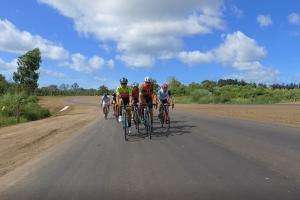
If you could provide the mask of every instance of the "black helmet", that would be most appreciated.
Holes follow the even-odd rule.
[[[128,79],[124,77],[120,79],[120,83],[123,84],[127,84],[128,83]]]

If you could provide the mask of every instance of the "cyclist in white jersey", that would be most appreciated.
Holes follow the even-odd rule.
[[[161,88],[158,92],[157,96],[159,103],[159,116],[161,116],[162,112],[162,108],[164,104],[166,104],[170,105],[170,100],[172,104],[172,108],[174,108],[174,104],[171,94],[170,90],[168,90],[168,84],[164,83],[161,87]]]
[[[101,101],[101,105],[103,112],[104,116],[105,114],[105,108],[107,107],[109,113],[110,103],[110,99],[107,94],[104,94],[102,97]]]

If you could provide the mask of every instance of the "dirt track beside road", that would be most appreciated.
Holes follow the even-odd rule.
[[[184,111],[189,111],[194,113],[198,113],[207,114],[211,116],[222,117],[228,117],[238,119],[250,120],[253,121],[267,123],[277,123],[296,127],[300,127],[300,104],[285,104],[263,105],[227,105],[197,104],[180,104],[176,106],[176,109]]]
[[[83,106],[69,101],[73,97],[41,97],[39,103],[50,110],[53,115],[52,117],[37,121],[30,122],[2,128],[0,130],[0,176],[4,175],[33,158],[37,155],[49,148],[61,142],[69,136],[73,134],[78,130],[93,121],[99,113],[99,110],[93,106]],[[66,106],[70,106],[66,111],[60,112],[58,111]],[[75,98],[89,99],[92,97],[77,97]]]

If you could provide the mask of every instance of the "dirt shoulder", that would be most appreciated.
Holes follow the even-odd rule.
[[[45,150],[59,143],[91,122],[96,119],[97,115],[99,115],[99,110],[96,106],[79,104],[69,101],[72,97],[41,97],[39,103],[43,106],[48,108],[53,115],[52,117],[45,119],[2,128],[0,130],[0,176],[4,175],[33,158]],[[95,97],[77,97],[75,98],[85,102],[95,102]],[[70,108],[62,112],[58,111],[67,106]]]
[[[260,122],[273,123],[277,123],[291,126],[300,127],[300,104],[286,104],[264,105],[222,105],[200,104],[178,104],[175,108],[182,111],[186,111],[207,114],[211,116],[223,117],[227,117],[241,119],[250,120]]]

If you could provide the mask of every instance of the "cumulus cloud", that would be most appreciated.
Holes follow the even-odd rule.
[[[152,67],[154,65],[155,61],[154,57],[148,54],[139,54],[125,55],[127,54],[119,56],[118,54],[117,59],[118,59],[124,62],[127,66],[137,68],[145,68]]]
[[[183,37],[201,34],[206,34],[216,30],[223,29],[224,23],[222,16],[222,12],[223,0],[166,0],[162,1],[158,0],[146,1],[129,0],[125,1],[113,0],[96,0],[92,1],[86,0],[77,1],[67,0],[38,0],[41,2],[47,4],[56,9],[63,15],[72,19],[78,32],[85,35],[92,35],[101,42],[106,41],[111,41],[115,42],[120,59],[132,67],[148,67],[154,64],[156,59],[168,54],[181,51],[183,43]]]
[[[260,60],[264,58],[267,53],[264,47],[259,46],[254,39],[247,36],[243,33],[239,31],[233,33],[226,36],[224,42],[218,47],[214,51],[215,56],[217,61],[224,65],[231,66],[238,70],[256,70],[262,66]]]
[[[266,27],[272,25],[273,23],[270,15],[258,15],[257,17],[257,21],[261,27]]]
[[[0,58],[0,71],[4,72],[8,72],[12,73],[12,72],[16,71],[17,67],[17,59],[15,59],[10,62],[6,62]]]
[[[114,60],[111,59],[107,61],[106,64],[107,65],[109,69],[113,69],[115,64],[114,65]]]
[[[179,53],[178,58],[183,62],[187,64],[192,64],[196,63],[199,64],[204,63],[208,63],[214,60],[214,56],[212,52],[206,52],[204,53],[199,51],[195,51],[187,52],[184,51]]]
[[[40,72],[41,74],[47,76],[55,77],[56,78],[64,78],[67,76],[63,73],[54,71],[42,68],[41,67]]]
[[[230,78],[234,79],[245,80],[251,82],[263,83],[270,84],[275,82],[278,80],[278,76],[280,73],[279,71],[273,68],[260,68],[257,70],[253,70],[241,72],[235,74],[227,75],[229,76],[224,76],[224,78]]]
[[[68,52],[63,47],[43,38],[38,35],[33,35],[26,31],[20,31],[17,27],[7,20],[0,20],[0,51],[9,52],[20,54],[37,47],[41,50],[43,56],[50,59],[55,60],[60,60],[68,58]]]
[[[83,72],[90,73],[94,71],[99,69],[104,66],[105,62],[106,61],[102,58],[98,56],[94,56],[90,58],[88,58],[83,55],[79,53],[74,53],[76,54],[72,54],[71,57],[70,61],[65,62],[60,65],[65,66],[80,72]]]
[[[179,53],[178,58],[183,62],[189,64],[199,64],[211,62],[216,62],[229,67],[235,69],[238,73],[234,75],[236,78],[240,78],[245,80],[254,81],[268,81],[274,80],[279,73],[276,69],[266,67],[261,64],[261,60],[266,56],[267,52],[265,48],[261,46],[259,46],[255,40],[247,36],[243,33],[239,31],[234,32],[234,33],[226,35],[223,42],[217,47],[211,50],[206,52],[194,51],[188,52],[184,51]]]
[[[57,61],[61,63],[60,65],[66,66],[78,71],[88,72],[89,73],[99,69],[106,63],[109,68],[113,68],[115,62],[111,59],[106,61],[102,58],[96,55],[90,58],[87,58],[83,55],[79,53],[71,54],[65,48],[46,39],[45,39],[38,35],[33,35],[27,31],[23,31],[19,30],[16,26],[9,21],[0,19],[0,51],[13,53],[17,54],[21,54],[34,48],[39,48],[43,57],[49,59]],[[14,63],[6,63],[2,60],[0,60],[1,68],[8,68],[15,71],[17,65],[15,60]],[[60,75],[49,72],[44,71],[44,73],[48,73],[48,75]]]
[[[289,14],[288,16],[288,20],[290,24],[295,25],[300,25],[300,14],[296,13],[292,12],[294,13]]]

